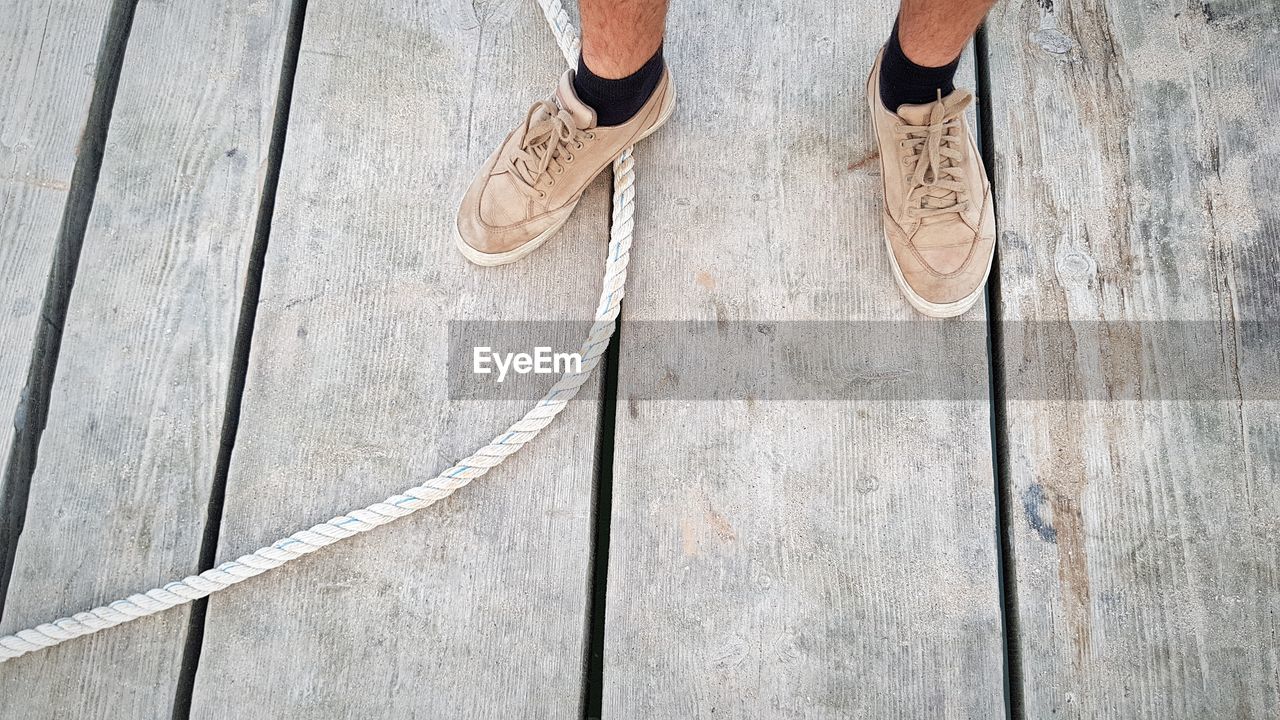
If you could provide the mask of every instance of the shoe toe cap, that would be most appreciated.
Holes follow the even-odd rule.
[[[483,177],[479,190],[476,204],[478,217],[483,224],[495,228],[504,228],[516,226],[526,221],[531,215],[529,198],[517,188],[514,180],[509,173],[504,172]]]
[[[909,239],[900,230],[891,234],[894,257],[904,281],[912,293],[931,305],[946,306],[970,299],[985,280],[989,257],[994,241],[980,233],[957,234],[954,228],[944,231],[922,227]]]
[[[485,201],[482,196],[476,198],[474,202],[465,202],[461,205],[456,222],[457,232],[462,241],[478,252],[488,254],[498,254],[512,251],[538,237],[551,228],[558,225],[572,208],[567,208],[553,212],[543,212],[528,218],[525,214],[516,215],[506,210],[500,210],[495,214],[485,213]],[[503,224],[494,224],[494,220],[509,220]]]
[[[911,239],[910,248],[916,262],[924,270],[937,276],[950,277],[963,273],[966,267],[973,262],[978,243],[978,235],[968,228],[923,226],[919,229]]]

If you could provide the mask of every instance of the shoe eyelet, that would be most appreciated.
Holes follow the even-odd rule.
[[[588,139],[593,139],[595,138],[595,134],[593,132],[589,132],[585,134]]]
[[[538,197],[541,199],[546,197],[546,193],[542,191],[538,191]]]
[[[555,182],[555,180],[553,179],[549,179],[548,183],[548,187],[554,186]]]
[[[584,145],[580,142],[575,142],[575,149],[582,149]]]
[[[571,163],[574,161],[574,157],[571,155],[566,155],[565,160],[566,163]]]

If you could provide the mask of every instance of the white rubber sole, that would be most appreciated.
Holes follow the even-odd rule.
[[[544,231],[526,243],[512,250],[500,253],[486,253],[479,251],[467,244],[463,238],[455,220],[454,231],[455,243],[458,249],[466,259],[477,266],[492,267],[513,263],[529,255],[557,234],[572,214],[572,210],[560,222]],[[632,146],[651,135],[664,125],[674,112],[676,102],[675,89],[671,87],[671,99],[665,111],[651,127],[639,135],[632,142]],[[605,167],[609,167],[621,156],[621,152]]]
[[[499,253],[485,253],[475,249],[465,242],[455,221],[454,232],[455,243],[458,249],[466,259],[477,266],[492,267],[513,263],[532,253],[545,243],[559,231],[571,215],[572,210],[563,220],[544,231],[526,243],[510,251]]]

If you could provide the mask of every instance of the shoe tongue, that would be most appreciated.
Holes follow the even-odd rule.
[[[898,116],[911,125],[920,126],[928,125],[934,107],[938,104],[937,100],[928,103],[900,105],[897,111]],[[962,100],[965,90],[957,89],[941,99],[944,106],[951,106]]]
[[[578,97],[573,86],[574,70],[568,70],[560,78],[555,95],[555,99],[560,108],[568,112],[577,127],[584,130],[594,127],[596,123],[596,113],[594,109],[582,102]]]

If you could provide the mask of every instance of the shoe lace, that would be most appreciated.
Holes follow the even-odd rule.
[[[937,101],[932,104],[927,124],[914,126],[904,120],[895,127],[900,146],[908,151],[903,164],[908,166],[909,191],[906,196],[903,211],[907,217],[916,218],[963,212],[969,208],[968,187],[961,164],[964,159],[964,137],[961,132],[961,117],[973,98],[970,93],[962,93],[954,100],[944,101],[939,90]]]
[[[594,137],[591,132],[577,128],[570,114],[550,101],[542,100],[534,103],[527,113],[520,131],[519,144],[515,152],[505,159],[506,168],[517,181],[515,186],[527,195],[545,196],[545,192],[538,189],[537,184],[549,173],[562,173],[565,164],[573,162],[571,147],[575,149],[583,147],[582,140]]]

